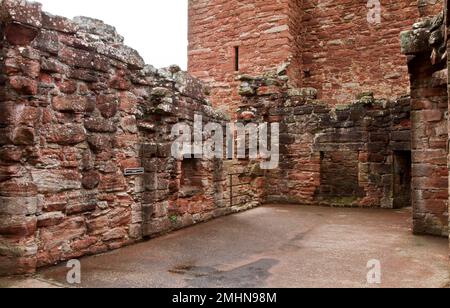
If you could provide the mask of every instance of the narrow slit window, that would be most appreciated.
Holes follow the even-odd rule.
[[[234,56],[235,64],[234,62],[235,66],[235,71],[239,71],[240,70],[239,63],[239,48],[237,45],[235,48],[235,58]]]

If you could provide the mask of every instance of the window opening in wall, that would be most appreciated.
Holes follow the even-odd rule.
[[[234,60],[235,70],[236,72],[240,70],[239,63],[240,61],[239,46],[235,46],[234,55]]]

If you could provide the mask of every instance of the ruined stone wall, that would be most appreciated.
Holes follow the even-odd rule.
[[[1,35],[0,112],[0,274],[33,272],[38,267],[89,254],[95,254],[118,248],[143,239],[223,215],[246,209],[248,205],[231,205],[227,200],[227,178],[222,161],[210,161],[201,159],[178,161],[171,157],[171,127],[180,121],[192,125],[195,114],[203,115],[203,122],[212,121],[222,123],[226,119],[212,108],[206,96],[208,90],[198,81],[175,67],[158,70],[145,64],[137,52],[123,44],[123,39],[114,28],[97,20],[82,17],[71,20],[43,12],[40,4],[16,0],[4,0],[1,5],[0,26]],[[142,167],[144,175],[124,176],[126,169]]]
[[[273,1],[251,0],[244,1],[232,0],[189,0],[189,73],[212,85],[212,98],[214,106],[222,106],[234,116],[239,100],[238,89],[239,83],[234,79],[238,74],[235,65],[235,48],[239,46],[239,72],[257,75],[275,68],[292,59],[292,63],[289,73],[292,83],[296,84],[301,75],[299,52],[297,43],[299,39],[297,35],[298,27],[301,16],[301,0],[283,0]]]
[[[350,1],[332,1],[304,0],[303,5],[304,14],[302,25],[303,70],[307,74],[303,80],[303,87],[312,87],[318,89],[318,97],[333,105],[346,103],[353,100],[360,92],[373,92],[376,98],[394,99],[409,93],[409,81],[405,57],[401,54],[399,35],[400,31],[409,29],[412,23],[423,14],[431,14],[437,9],[442,9],[441,1],[421,2],[419,11],[416,0],[395,0],[381,1],[381,24],[371,24],[367,21],[368,9],[366,0]]]
[[[421,234],[448,235],[448,165],[447,161],[448,151],[448,72],[446,60],[446,45],[444,37],[444,14],[442,11],[438,16],[418,22],[413,26],[414,30],[402,32],[402,51],[408,55],[408,63],[411,82],[412,127],[413,133],[412,145],[413,151],[412,155],[413,165],[412,175],[413,181],[414,233]]]
[[[243,88],[252,88],[242,100],[241,112],[246,114],[252,111],[256,117],[264,117],[271,122],[281,123],[280,147],[281,153],[280,168],[268,171],[266,179],[266,202],[274,202],[339,206],[356,206],[392,208],[410,206],[406,201],[396,202],[395,188],[394,157],[395,152],[410,152],[410,102],[408,96],[395,101],[375,100],[370,92],[363,94],[359,100],[338,108],[331,108],[326,104],[316,99],[315,93],[304,90],[291,89],[278,78],[252,78],[244,76]]]
[[[445,4],[444,13],[444,24],[446,28],[446,32],[443,32],[447,34],[446,36],[444,33],[444,41],[446,41],[447,59],[447,87],[449,95],[450,93],[450,82],[449,73],[448,71],[450,67],[450,59],[448,56],[450,49],[449,31],[448,30],[450,26],[450,20],[448,17],[449,13],[448,9],[450,6],[450,4],[448,0],[446,0]],[[448,212],[449,218],[448,222],[449,238],[449,257],[450,255],[450,194],[449,193]],[[448,118],[448,143],[450,146],[450,118]],[[450,166],[450,154],[449,152],[448,158],[448,162],[449,162],[448,166]],[[450,95],[449,97],[449,111],[450,109]],[[450,193],[450,179],[449,177],[449,191]],[[449,169],[449,174],[450,172],[450,167]]]
[[[184,73],[180,72],[175,75],[175,88],[179,89],[183,94],[177,97],[172,98],[172,82],[168,81],[164,88],[153,88],[153,93],[165,94],[157,99],[147,100],[140,104],[144,111],[141,116],[139,139],[141,162],[145,170],[145,175],[140,180],[140,194],[138,198],[142,205],[142,213],[137,213],[137,219],[142,218],[142,230],[137,228],[137,232],[141,231],[144,237],[152,237],[207,220],[249,209],[261,204],[260,192],[256,190],[256,177],[249,176],[249,171],[241,164],[234,165],[217,158],[210,160],[192,155],[180,161],[175,159],[171,155],[171,148],[173,141],[171,137],[171,125],[178,123],[184,123],[194,128],[194,116],[201,115],[204,127],[207,123],[218,123],[225,127],[225,118],[216,112],[206,101],[200,100],[202,88],[195,80],[197,86],[193,92],[183,87],[187,76],[191,88],[193,79]],[[234,174],[234,184],[240,186],[232,192],[230,188],[230,173]],[[126,141],[135,144],[137,141]],[[157,106],[155,110],[155,101]]]

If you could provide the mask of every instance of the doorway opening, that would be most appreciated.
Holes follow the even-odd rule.
[[[412,181],[412,164],[411,151],[394,151],[394,185],[393,189],[394,197],[394,207],[395,209],[410,207],[412,204],[412,191],[411,187]]]
[[[203,181],[202,183],[203,175],[201,161],[200,159],[192,159],[186,158],[182,161],[181,170],[181,178],[180,185],[181,183],[180,192],[180,196],[186,198],[192,197],[198,194],[202,193],[203,189]]]

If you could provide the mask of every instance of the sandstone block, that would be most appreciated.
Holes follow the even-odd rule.
[[[100,179],[100,175],[98,172],[94,171],[90,171],[83,173],[83,175],[82,184],[84,188],[90,190],[94,189],[99,185]]]
[[[77,32],[79,27],[76,23],[65,17],[52,15],[45,12],[43,12],[42,15],[42,27],[51,30],[53,30],[64,33],[73,34]]]
[[[44,71],[52,73],[65,73],[68,71],[68,67],[57,60],[50,58],[48,59],[44,58],[41,63],[41,69]]]
[[[60,41],[57,33],[53,31],[42,30],[42,32],[41,30],[34,41],[33,40],[32,46],[40,50],[48,53],[53,55],[57,55],[60,49]],[[51,61],[51,59],[47,59],[47,61]]]
[[[62,145],[75,145],[85,141],[86,139],[86,132],[84,128],[80,125],[76,124],[68,124],[66,125],[52,125],[48,126],[46,131],[46,135],[48,142],[57,144]]]
[[[33,128],[25,127],[19,127],[14,130],[13,135],[13,143],[16,145],[34,145],[35,143],[35,131]]]
[[[0,276],[6,275],[29,274],[33,274],[36,269],[36,257],[16,257],[4,256],[0,255]]]
[[[114,227],[125,226],[129,225],[131,222],[131,212],[130,208],[116,208],[118,209],[114,209],[108,214],[108,218],[110,226]]]
[[[98,117],[92,117],[94,118],[89,118],[84,121],[84,125],[87,130],[91,132],[102,133],[113,133],[117,131],[117,126],[114,122]]]
[[[23,215],[23,216],[36,214],[38,206],[38,199],[35,197],[0,197],[0,215],[10,215],[14,216]]]
[[[36,217],[20,216],[0,215],[0,234],[4,236],[18,236],[25,237],[30,236],[35,234],[37,226],[37,221]]]
[[[47,251],[60,247],[64,244],[69,242],[75,239],[80,238],[85,234],[87,230],[85,224],[85,219],[82,217],[70,217],[72,218],[67,218],[60,224],[40,229],[40,249]]]
[[[74,21],[81,32],[97,35],[103,42],[118,44],[123,44],[124,38],[117,33],[116,28],[110,25],[106,24],[102,21],[97,19],[92,18],[83,16],[78,16],[74,18]]]
[[[16,23],[12,23],[6,26],[5,35],[8,42],[13,45],[26,46],[30,44],[34,40],[38,34],[38,30],[32,27]]]
[[[114,117],[117,113],[118,109],[119,99],[117,96],[113,95],[101,95],[97,97],[97,107],[101,113],[103,117],[108,118],[106,119]]]
[[[38,28],[42,27],[42,4],[35,2],[29,2],[22,0],[5,0],[1,3],[1,14],[5,21],[14,21],[26,25],[32,26]]]
[[[423,53],[430,52],[432,47],[429,45],[429,41],[431,33],[428,29],[424,28],[419,28],[421,29],[417,29],[409,31],[403,31],[400,36],[401,42],[401,49],[402,53],[407,55]]]
[[[52,104],[55,109],[61,112],[67,112],[80,113],[93,112],[95,108],[95,98],[88,96],[68,95],[70,96],[57,96],[53,98]]]
[[[27,95],[36,95],[38,92],[38,83],[34,80],[26,77],[18,76],[14,76],[9,79],[9,82],[10,86],[20,94]]]
[[[106,233],[109,229],[109,225],[108,216],[106,215],[102,215],[97,217],[93,217],[93,218],[88,220],[87,223],[88,231],[90,235],[98,235]]]
[[[36,196],[37,192],[37,186],[32,182],[27,179],[21,178],[14,178],[4,182],[0,182],[0,196],[9,197],[32,197]]]
[[[55,193],[72,190],[76,190],[81,188],[81,175],[79,172],[72,170],[34,170],[31,172],[33,181],[37,187],[38,192],[44,194]]]
[[[102,238],[103,241],[110,241],[122,239],[127,237],[128,233],[125,229],[121,228],[116,228],[105,233]]]
[[[120,110],[125,112],[130,113],[134,112],[137,107],[138,103],[138,100],[136,96],[131,93],[122,93],[120,96],[119,104],[119,108]]]
[[[90,194],[84,195],[77,195],[69,200],[66,210],[66,214],[69,215],[73,215],[83,213],[91,212],[95,210],[97,206],[97,199],[95,195],[88,195]]]
[[[101,175],[100,183],[98,189],[103,192],[117,192],[124,191],[126,187],[125,180],[122,174],[109,174],[105,175]]]
[[[65,218],[65,215],[61,212],[53,212],[49,213],[45,213],[37,217],[37,225],[39,228],[44,227],[49,227],[57,225],[63,222]]]
[[[132,133],[136,133],[138,132],[137,123],[135,116],[128,116],[122,118],[120,123],[121,127],[125,132]]]
[[[95,134],[88,137],[88,143],[91,149],[96,153],[100,153],[106,151],[108,151],[112,149],[112,141],[110,136],[102,134]]]

